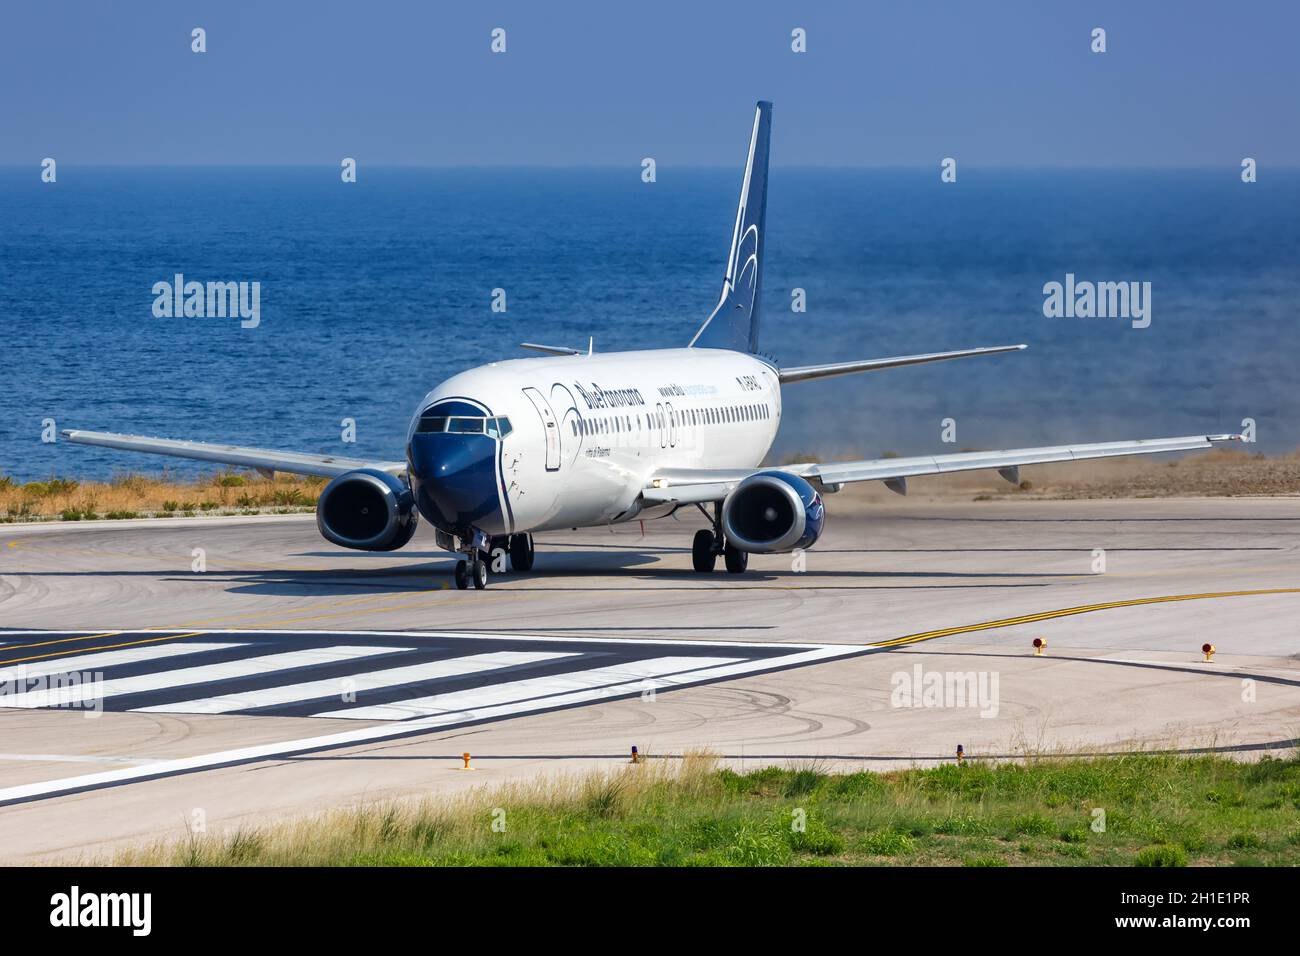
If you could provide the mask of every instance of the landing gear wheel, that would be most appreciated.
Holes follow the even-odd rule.
[[[535,557],[535,547],[531,534],[518,534],[510,536],[509,549],[510,562],[513,572],[527,572],[532,569]]]
[[[715,540],[712,532],[706,529],[701,529],[696,532],[693,540],[692,551],[693,566],[695,571],[701,573],[710,573],[714,571],[717,557],[714,547]]]
[[[468,588],[469,582],[468,566],[466,560],[459,560],[456,565],[454,575],[456,588],[460,590],[464,590]]]
[[[470,571],[475,589],[482,590],[486,588],[488,581],[488,563],[482,555],[476,557],[471,566]]]
[[[738,574],[745,572],[747,568],[748,558],[748,553],[740,550],[728,543],[725,548],[724,555],[726,568],[729,573]]]

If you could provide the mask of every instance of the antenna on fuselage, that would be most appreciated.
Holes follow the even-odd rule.
[[[591,356],[594,352],[594,336],[589,336],[589,345],[588,356]]]

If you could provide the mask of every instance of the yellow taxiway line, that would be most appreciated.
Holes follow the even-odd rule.
[[[1086,605],[973,624],[922,632],[867,645],[871,647],[894,647],[957,634],[994,629],[1110,609],[1142,605],[1229,597],[1300,593],[1300,588],[1279,588],[1275,589],[1243,590],[1141,598]]]

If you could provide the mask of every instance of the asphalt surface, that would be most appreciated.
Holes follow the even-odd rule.
[[[367,800],[436,793],[622,762],[633,745],[653,757],[709,748],[737,767],[814,762],[825,767],[882,768],[949,760],[959,743],[972,758],[1153,748],[1220,749],[1249,759],[1284,749],[1300,732],[1300,504],[1295,498],[858,504],[831,498],[827,534],[800,566],[789,556],[754,556],[745,576],[690,571],[691,518],[539,537],[535,572],[496,577],[485,592],[450,590],[451,561],[424,531],[403,552],[374,554],[339,551],[320,539],[310,516],[7,526],[0,530],[0,704],[0,859],[19,862],[104,854],[125,843],[179,836],[197,808],[213,828],[262,823]],[[470,750],[475,773],[452,772]]]

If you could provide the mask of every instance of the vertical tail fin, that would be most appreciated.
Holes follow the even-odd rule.
[[[765,221],[772,104],[761,100],[757,105],[726,274],[720,299],[715,309],[690,342],[691,347],[728,349],[753,353],[757,351],[760,316],[761,277],[765,239]]]

